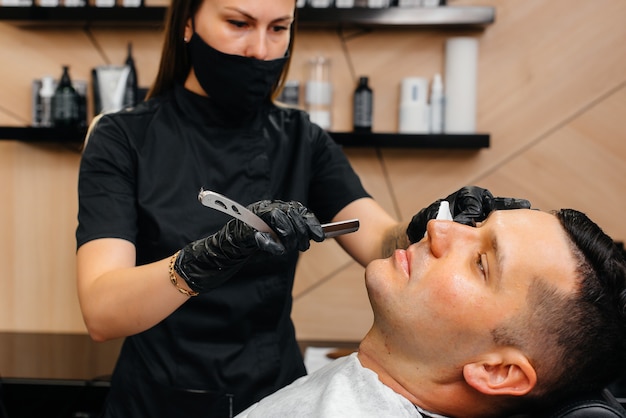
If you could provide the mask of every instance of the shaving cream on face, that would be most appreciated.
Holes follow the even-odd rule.
[[[446,220],[453,221],[453,218],[450,209],[449,202],[445,200],[444,200],[440,202],[439,209],[437,215],[435,219],[438,220]],[[425,238],[428,234],[427,230],[424,235]]]
[[[453,217],[452,216],[449,205],[449,201],[443,200],[440,204],[438,213],[435,219],[440,220],[448,220],[453,221]]]

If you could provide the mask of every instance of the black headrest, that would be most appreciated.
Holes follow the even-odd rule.
[[[604,389],[601,393],[588,393],[575,396],[559,404],[545,415],[546,418],[626,418],[626,410],[608,390]]]

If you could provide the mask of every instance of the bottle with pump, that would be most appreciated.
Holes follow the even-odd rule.
[[[444,110],[445,102],[442,79],[440,74],[435,74],[431,87],[430,104],[430,132],[439,134],[444,132]]]
[[[332,123],[332,101],[333,89],[330,77],[330,60],[322,56],[318,56],[310,59],[308,63],[309,71],[309,76],[305,86],[305,97],[306,109],[312,122],[327,130],[331,129]]]
[[[132,45],[130,42],[128,45],[128,52],[127,57],[125,63],[129,70],[128,75],[126,79],[126,86],[124,92],[123,107],[130,107],[135,106],[138,102],[138,84],[136,68],[132,54]]]
[[[80,102],[80,98],[77,92],[72,85],[68,66],[63,66],[63,72],[52,99],[52,118],[54,126],[76,126],[79,124],[80,114],[79,110]]]
[[[373,92],[368,83],[368,77],[364,76],[360,76],[358,84],[354,92],[353,109],[353,126],[354,132],[371,132],[372,128],[373,100]]]

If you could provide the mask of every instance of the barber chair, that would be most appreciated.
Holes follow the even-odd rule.
[[[511,418],[626,418],[626,410],[607,388],[599,392],[595,392],[577,395],[555,405],[542,413],[535,413],[527,415],[516,416]]]

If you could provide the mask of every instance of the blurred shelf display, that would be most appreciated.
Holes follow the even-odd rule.
[[[495,22],[495,8],[490,6],[440,6],[438,7],[422,7],[408,8],[400,7],[378,8],[318,8],[306,7],[297,9],[299,27],[338,26],[381,27],[461,26],[483,26]],[[23,25],[53,25],[70,23],[81,24],[100,24],[119,25],[135,23],[141,23],[160,26],[165,16],[166,7],[96,7],[92,6],[76,7],[50,7],[30,6],[28,7],[0,7],[0,21],[10,21]]]
[[[473,149],[488,148],[490,144],[490,134],[414,134],[378,133],[328,132],[332,138],[339,144],[345,147],[409,148],[440,149]],[[32,127],[16,127],[0,127],[0,140],[15,140],[27,142],[45,142],[82,144],[88,128],[78,128],[52,127],[48,128]]]
[[[298,27],[305,28],[328,27],[391,28],[454,27],[481,28],[495,21],[495,7],[487,6],[436,6],[438,7],[338,8],[325,8],[303,7],[297,9]],[[80,7],[0,6],[0,20],[22,26],[36,27],[101,26],[162,27],[167,8],[163,6],[119,7],[104,7],[86,6]],[[445,149],[473,149],[488,148],[490,144],[490,134],[420,134],[329,132],[335,141],[345,147],[416,148]],[[86,127],[67,128],[57,127],[46,128],[29,126],[23,127],[0,127],[0,140],[15,140],[27,142],[46,142],[82,145],[87,131]]]

